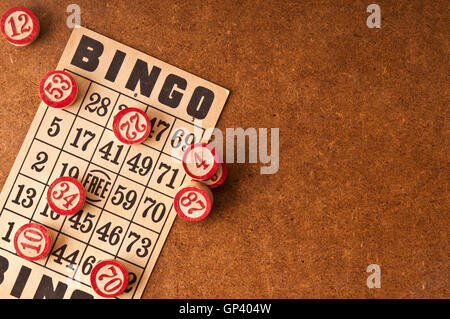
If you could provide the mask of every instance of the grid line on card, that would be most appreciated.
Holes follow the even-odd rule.
[[[80,260],[82,260],[85,254],[88,247],[89,246],[91,246],[98,249],[98,247],[91,245],[91,241],[94,234],[95,229],[96,229],[99,222],[103,213],[108,202],[113,189],[120,174],[116,173],[115,172],[116,175],[114,181],[111,186],[111,191],[108,195],[102,207],[97,220],[94,225],[93,230],[89,237],[88,244],[83,252],[83,253]],[[78,264],[74,272],[73,277],[75,277],[77,272],[79,268]],[[119,173],[124,164],[125,160],[121,163],[119,170]],[[126,158],[129,152],[130,148],[128,148],[124,158]],[[121,93],[119,92],[118,100],[120,97]],[[94,155],[96,150],[95,148],[93,155]],[[89,167],[89,164],[86,170],[87,171]],[[107,124],[106,122],[105,126],[105,128]]]
[[[124,242],[125,242],[126,236],[133,221],[138,210],[137,207],[131,218],[127,228],[125,232],[125,236],[120,244],[115,256],[117,259],[117,257]],[[162,153],[162,151],[159,153],[159,154],[151,173],[146,186],[149,184],[154,172],[155,172],[156,168],[156,163],[158,163]],[[165,140],[161,149],[161,150],[163,150],[171,133],[174,126],[173,124]],[[138,208],[140,204],[145,193],[145,187],[144,189],[137,205]],[[149,260],[150,258],[152,253],[150,253],[148,257]],[[150,106],[147,106],[146,111],[146,113],[149,107]],[[154,243],[154,247],[156,245],[157,241]],[[141,226],[140,224],[136,223],[137,225]],[[158,234],[158,240],[159,238],[159,232]],[[176,121],[175,119],[174,124]],[[153,253],[153,248],[152,251]]]
[[[66,274],[60,272],[51,268],[46,267],[39,263],[35,261],[28,261],[38,266],[43,267],[57,274],[58,274],[67,278],[69,278]],[[83,282],[73,278],[71,278],[73,280],[88,287],[90,287],[91,286],[84,283]],[[1,249],[5,251],[10,253],[10,251],[0,246],[0,250]]]
[[[174,197],[164,193],[163,193],[145,184],[143,184],[126,176],[119,173],[113,171],[105,167],[102,167],[102,169],[109,172],[113,174],[118,174],[122,177],[139,185],[145,187],[147,187],[159,193],[168,197],[172,198]],[[59,148],[53,146],[55,148],[59,150],[62,150],[63,153],[66,153],[77,158],[83,161],[88,162],[87,160],[75,154],[70,153],[63,149]],[[44,141],[40,140],[37,138],[35,139],[52,147],[52,145]],[[92,164],[99,166],[97,164],[93,163]],[[101,207],[96,206],[96,207],[101,208]],[[49,184],[44,184],[47,185]]]
[[[159,111],[176,119],[180,120],[189,124],[197,127],[203,129],[202,127],[194,123],[192,123],[176,116],[160,109],[156,107],[149,105],[144,102],[140,101],[140,100],[116,90],[106,86],[102,84],[79,74],[68,69],[64,69],[64,71],[72,73],[91,82],[115,92],[121,95],[125,96],[129,98],[145,105]]]
[[[150,260],[154,250],[156,248],[156,244],[159,240],[160,235],[159,233],[155,242],[155,245],[153,245],[152,250],[150,253],[148,258],[145,264],[144,269],[147,269],[148,264]],[[169,216],[172,211],[173,207],[173,203],[171,206],[161,229],[164,229],[166,223]],[[142,275],[135,286],[138,287],[142,278]],[[133,294],[131,298],[134,298],[134,296],[136,292],[137,289],[136,289]],[[165,241],[163,244],[164,245]]]
[[[60,150],[55,162],[55,163],[51,171],[47,180],[47,185],[49,181],[55,168],[58,161],[62,153],[62,151],[69,138],[70,134],[71,131],[76,121],[77,117],[89,91],[91,86],[91,83],[89,83],[84,96],[76,113],[70,128],[67,133],[67,135],[62,146],[59,150]],[[52,245],[50,252],[52,252],[55,246],[58,239],[67,216],[64,216],[63,220]],[[45,186],[43,192],[39,199],[35,209],[33,212],[32,218],[33,218],[41,200],[44,194],[45,188]],[[49,253],[46,259],[44,266],[45,268],[52,269],[46,266],[50,258],[51,254]],[[67,274],[66,277],[68,277]]]
[[[15,184],[16,184],[17,180],[18,177],[23,166],[25,162],[25,160],[22,162],[17,174],[16,175],[8,194],[4,202],[2,210],[0,212],[0,217],[8,201]],[[39,130],[42,124],[44,118],[47,112],[48,108],[46,108],[40,122],[33,138],[33,139],[36,138],[37,133]],[[30,145],[26,153],[24,158],[26,158],[27,157],[32,146],[32,143],[30,143]]]
[[[86,159],[81,159],[88,163],[85,171],[81,179],[83,181],[89,169],[89,167],[92,163],[93,158],[98,147],[101,141],[101,138],[105,132],[106,124],[103,126],[97,123],[94,124],[98,126],[103,128],[102,132],[95,147],[91,157],[89,161],[86,161]],[[55,244],[60,233],[66,236],[68,235],[62,231],[67,218],[66,215],[61,224],[60,230],[55,240]],[[80,261],[80,263],[89,245],[89,241],[86,243],[78,239],[77,240],[85,245]],[[79,113],[84,103],[84,99],[82,104],[81,104],[74,121],[74,123],[79,116]],[[73,156],[76,155],[64,150],[65,142],[61,149],[61,153],[63,151]],[[70,278],[74,279],[77,270],[79,266],[78,263],[74,271],[74,275]],[[120,97],[119,93],[112,109],[115,107]],[[102,212],[100,212],[98,220],[93,228],[92,233],[93,233],[100,217]],[[88,89],[85,96],[86,97],[93,82],[91,81]],[[108,122],[110,118],[112,113],[112,111],[108,118]],[[49,258],[47,258],[46,265],[47,263]],[[68,134],[70,136],[70,130]],[[51,250],[53,252],[53,246]],[[98,249],[98,247],[94,247]]]

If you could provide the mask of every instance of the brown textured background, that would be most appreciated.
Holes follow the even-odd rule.
[[[228,182],[215,192],[215,210],[205,221],[191,224],[177,218],[146,289],[144,298],[449,298],[448,252],[449,206],[448,198],[449,172],[449,55],[448,40],[449,28],[448,1],[374,1],[381,6],[382,29],[368,29],[366,8],[372,1],[88,1],[26,1],[1,0],[1,12],[13,6],[23,5],[35,12],[41,22],[41,35],[35,43],[25,48],[14,47],[2,39],[0,46],[0,186],[4,183],[40,102],[38,84],[42,76],[56,66],[71,32],[66,26],[66,5],[75,2],[81,6],[81,25],[228,88],[232,92],[218,125],[222,129],[229,127],[280,127],[280,169],[276,175],[259,175],[260,164],[231,164]],[[367,289],[365,268],[374,262],[382,267],[381,289]]]

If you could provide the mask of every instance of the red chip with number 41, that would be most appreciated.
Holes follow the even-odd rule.
[[[84,203],[85,199],[85,194],[84,189],[79,181],[74,178],[66,176],[64,176],[55,180],[49,187],[47,193],[47,200],[50,208],[55,212],[61,215],[70,215],[74,214],[79,211],[82,207]]]

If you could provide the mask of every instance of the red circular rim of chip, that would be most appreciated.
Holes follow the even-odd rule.
[[[64,176],[55,180],[49,187],[47,193],[47,201],[49,205],[49,206],[54,212],[59,214],[62,215],[72,215],[79,211],[82,207],[84,205],[85,197],[85,193],[84,189],[81,184],[77,179],[68,176]],[[64,210],[57,207],[53,202],[51,198],[51,194],[52,190],[57,183],[64,182],[64,181],[69,182],[73,184],[78,188],[80,196],[80,199],[76,206],[69,210]]]
[[[73,103],[73,102],[76,98],[77,94],[77,85],[73,77],[68,73],[63,71],[57,70],[50,72],[44,76],[40,83],[39,89],[39,93],[41,98],[44,103],[50,107],[57,108],[63,108]],[[47,98],[47,97],[44,92],[44,86],[46,81],[49,77],[53,75],[54,74],[62,74],[70,79],[72,87],[72,90],[67,98],[61,101],[53,101]]]
[[[51,238],[49,233],[47,229],[41,225],[36,223],[29,223],[20,227],[16,232],[14,238],[14,245],[16,252],[20,257],[30,261],[35,261],[40,259],[47,255],[50,249],[51,243]],[[24,256],[18,246],[18,238],[20,234],[28,228],[37,228],[41,231],[44,236],[45,240],[45,246],[43,251],[41,254],[34,257],[29,257],[25,255]]]
[[[198,221],[203,219],[208,216],[211,210],[212,206],[211,199],[209,198],[209,194],[205,191],[197,187],[192,186],[188,186],[178,191],[174,199],[174,204],[175,210],[180,217],[186,220],[191,221]],[[194,218],[189,217],[184,214],[181,209],[180,206],[179,202],[181,197],[188,191],[194,191],[202,194],[204,197],[207,203],[205,213],[198,217]]]
[[[221,162],[223,163],[218,164],[222,166],[222,175],[220,179],[213,184],[209,185],[206,185],[212,189],[216,188],[223,184],[224,181],[226,180],[228,172],[227,164],[225,162]]]
[[[39,30],[39,22],[37,18],[34,14],[33,12],[26,8],[22,7],[15,7],[8,9],[2,16],[0,21],[1,27],[1,31],[3,35],[6,39],[9,42],[16,45],[22,46],[30,43],[35,40]],[[29,15],[31,18],[33,27],[31,33],[26,37],[20,40],[15,40],[8,37],[6,33],[4,27],[5,21],[14,11],[22,11]]]
[[[211,177],[217,170],[219,163],[219,159],[214,147],[213,148],[210,144],[202,142],[204,143],[196,143],[189,146],[186,150],[183,155],[182,161],[182,165],[186,174],[190,176],[192,179],[197,180],[205,180]],[[204,175],[200,176],[197,176],[193,174],[187,169],[186,160],[188,153],[196,147],[204,147],[210,150],[210,151],[214,158],[214,162],[213,166],[209,172]]]
[[[114,134],[122,143],[131,145],[132,144],[137,144],[143,141],[148,137],[150,130],[150,121],[146,113],[138,108],[130,107],[122,110],[116,114],[113,120],[113,132]],[[124,138],[120,133],[119,127],[120,119],[126,114],[133,111],[143,115],[146,121],[146,129],[145,133],[142,137],[135,141],[131,141]]]
[[[109,259],[111,260],[104,260],[100,262],[96,265],[94,267],[92,270],[90,277],[91,285],[94,290],[99,296],[107,298],[112,298],[117,296],[123,293],[126,288],[128,284],[128,273],[125,268],[122,264],[115,260]],[[103,293],[98,287],[95,279],[98,272],[104,266],[109,264],[112,264],[120,269],[123,275],[124,281],[122,285],[122,286],[117,293],[109,295]]]

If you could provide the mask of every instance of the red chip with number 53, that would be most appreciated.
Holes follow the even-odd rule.
[[[114,260],[105,260],[98,263],[93,269],[90,277],[91,285],[94,290],[99,296],[107,298],[111,298],[115,297],[119,295],[126,289],[128,282],[128,274],[125,268],[118,261]]]
[[[62,71],[56,70],[58,71],[53,71],[45,75],[43,79],[41,80],[39,90],[42,101],[47,105],[54,108],[63,108],[72,104],[75,100],[77,96],[77,85],[73,77],[69,73]]]
[[[38,260],[46,256],[50,249],[51,243],[51,239],[49,234],[46,228],[39,224],[35,223],[29,223],[20,227],[15,234],[14,239],[14,243],[15,249],[18,255],[23,258],[32,261]]]
[[[213,202],[213,196],[211,190],[205,185],[201,183],[196,181],[192,181],[187,185],[182,186],[175,196],[174,201],[174,207],[178,215],[182,218],[189,221],[198,221],[208,216],[212,208]]]
[[[85,194],[84,189],[79,181],[74,178],[66,176],[64,176],[55,180],[49,187],[47,193],[47,200],[50,207],[53,211],[61,215],[70,215],[74,214],[79,211],[82,207],[84,203],[85,199]]]
[[[25,8],[21,7],[13,7],[8,10],[2,15],[0,24],[2,33],[6,40],[12,44],[16,46],[25,46],[31,44],[37,37],[39,33],[39,22],[35,15],[29,10]]]
[[[125,108],[115,115],[113,122],[113,131],[115,135],[122,143],[127,144],[135,144],[139,143],[143,141],[148,137],[150,130],[150,122],[148,117],[145,112],[137,108]]]

